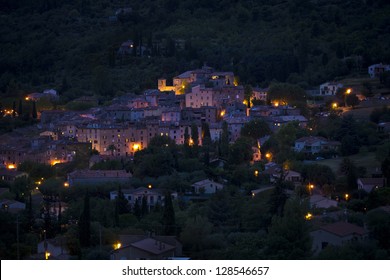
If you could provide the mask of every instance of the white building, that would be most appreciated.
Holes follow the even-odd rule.
[[[340,83],[332,82],[327,82],[320,85],[320,95],[323,96],[332,96],[336,95],[336,93],[338,89],[343,87],[344,86]]]
[[[199,181],[193,184],[192,185],[195,194],[213,194],[220,190],[222,190],[224,186],[222,185],[224,184],[217,183],[211,180],[207,179],[201,181]]]
[[[388,71],[390,71],[390,65],[385,65],[381,63],[377,64],[374,64],[368,67],[368,73],[371,78],[375,78],[380,76],[381,73]]]

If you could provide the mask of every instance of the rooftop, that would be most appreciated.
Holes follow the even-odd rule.
[[[339,236],[341,237],[345,237],[345,236],[357,234],[358,235],[363,235],[367,234],[367,231],[363,228],[353,224],[345,222],[337,222],[335,223],[326,225],[322,227],[321,228],[321,229]]]

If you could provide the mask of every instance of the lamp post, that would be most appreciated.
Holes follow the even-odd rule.
[[[347,106],[347,97],[350,93],[351,95],[352,89],[350,88],[348,88],[345,93],[344,96],[344,104],[346,108]]]
[[[308,187],[310,195],[311,197],[312,193],[313,189],[314,189],[314,185],[313,184],[309,184]]]

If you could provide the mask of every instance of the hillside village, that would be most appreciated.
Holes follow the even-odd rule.
[[[378,212],[384,220],[389,218],[389,155],[389,97],[385,94],[367,97],[358,88],[331,81],[320,85],[318,89],[305,91],[281,84],[264,88],[240,85],[232,72],[220,71],[205,65],[199,69],[189,70],[168,81],[164,78],[158,79],[155,89],[145,90],[142,95],[128,94],[114,98],[107,106],[95,106],[83,111],[59,110],[38,110],[35,124],[2,135],[0,142],[1,207],[4,212],[15,213],[24,229],[23,244],[9,241],[19,249],[4,253],[3,258],[99,258],[122,259],[227,258],[237,250],[242,258],[298,258],[337,257],[331,249],[321,254],[325,247],[354,245],[354,251],[368,240],[376,242],[377,258],[388,258],[390,247],[380,236],[390,228],[377,229],[372,217]],[[52,89],[26,96],[18,109],[3,109],[2,118],[17,118],[24,104],[34,104],[43,98],[56,99],[59,95]],[[286,242],[299,238],[297,248],[286,247],[274,252],[279,245],[272,239],[289,229],[289,220],[294,220],[299,228]],[[362,155],[363,151],[384,151],[373,166],[356,166],[348,156]],[[357,121],[349,114],[361,108],[372,108],[371,120]],[[370,79],[377,79],[389,67],[378,64],[369,67]],[[335,168],[321,163],[339,160],[341,165]],[[93,103],[93,97],[78,98],[79,103]],[[199,228],[203,231],[193,240],[190,233]],[[238,249],[234,248],[249,238],[254,245],[244,244]],[[210,245],[217,236],[224,236],[218,244]]]

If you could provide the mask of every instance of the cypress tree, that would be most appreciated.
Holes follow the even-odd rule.
[[[20,118],[21,117],[23,113],[23,109],[22,100],[19,100],[18,110],[18,114]]]
[[[33,119],[37,119],[37,114],[36,103],[34,100],[32,110],[32,117]]]
[[[90,199],[89,192],[87,191],[84,198],[84,206],[83,211],[80,218],[79,225],[79,235],[80,243],[82,247],[89,247],[90,245],[91,232],[90,225]]]
[[[139,199],[136,199],[134,206],[133,212],[134,214],[137,218],[139,221],[141,218],[141,213],[142,215],[139,201]]]
[[[13,107],[12,116],[15,117],[16,117],[16,103],[17,102],[13,101]]]
[[[142,197],[141,208],[141,213],[142,217],[146,215],[148,212],[147,197],[145,196]]]
[[[163,228],[165,236],[166,235],[175,235],[176,231],[175,230],[175,214],[173,206],[170,192],[166,192],[165,197],[162,220]]]

